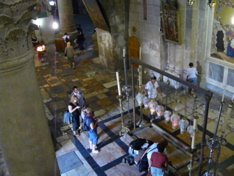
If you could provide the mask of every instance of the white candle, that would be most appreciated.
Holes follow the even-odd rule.
[[[195,136],[197,123],[197,119],[194,118],[193,123],[193,134],[192,138],[191,149],[195,149]]]
[[[234,93],[231,100],[234,101]]]
[[[116,72],[116,76],[117,84],[118,91],[118,95],[121,96],[120,84],[119,77],[119,72]]]
[[[222,133],[223,131],[225,136],[226,127],[227,129],[228,122],[230,118],[232,110],[232,104],[230,103],[228,107],[226,116],[224,120],[222,128]]]
[[[123,57],[125,57],[125,48],[123,48]]]

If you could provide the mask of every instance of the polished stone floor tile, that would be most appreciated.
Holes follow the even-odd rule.
[[[107,83],[103,84],[103,85],[105,88],[109,88],[117,85],[116,81],[114,81]]]
[[[72,176],[72,175],[76,174],[76,171],[74,170],[72,170],[82,165],[83,164],[76,154],[74,153],[76,152],[70,152],[68,153],[67,153],[61,156],[57,157],[58,164],[60,169],[61,173],[66,173],[68,176],[68,174]]]
[[[114,142],[111,143],[101,148],[99,153],[97,154],[95,154],[91,153],[91,155],[96,162],[97,162],[100,167],[101,167],[109,163],[109,162],[114,160],[124,155],[126,153]]]
[[[114,176],[127,176],[125,175],[130,176],[140,176],[141,174],[138,170],[138,169],[135,165],[129,166],[128,164],[124,163],[120,163],[119,165],[115,166],[115,167],[110,169],[104,172],[109,176],[109,175]]]

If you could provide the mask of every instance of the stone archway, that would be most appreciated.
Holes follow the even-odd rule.
[[[129,38],[129,58],[133,58],[139,60],[140,44],[140,43],[137,37],[133,36],[132,36],[130,37]],[[134,68],[138,68],[138,65],[136,64],[135,63]]]

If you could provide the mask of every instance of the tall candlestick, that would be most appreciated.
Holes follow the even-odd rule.
[[[142,67],[143,66],[139,65],[139,87],[141,90],[142,82]],[[141,46],[139,49],[139,60],[141,60]]]
[[[141,60],[141,46],[139,49],[139,60]]]
[[[194,118],[193,123],[193,134],[192,138],[191,149],[195,149],[195,136],[197,123],[197,119],[195,118]]]
[[[123,57],[125,57],[125,48],[123,48]]]
[[[229,120],[231,115],[233,104],[234,103],[230,103],[228,106],[226,117],[225,117],[222,128],[222,131],[225,135],[225,133],[228,123]]]
[[[141,89],[142,83],[142,66],[140,64],[139,69],[139,86]]]
[[[118,91],[118,95],[121,96],[120,84],[119,77],[119,72],[116,72],[116,76],[117,84]]]

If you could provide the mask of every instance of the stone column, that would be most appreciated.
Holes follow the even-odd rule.
[[[63,35],[66,31],[70,36],[72,43],[74,40],[77,36],[77,32],[74,19],[72,3],[72,0],[57,0],[59,16],[60,24],[60,28]]]
[[[33,60],[35,53],[32,47],[31,38],[31,32],[29,27],[30,21],[36,13],[32,9],[37,5],[37,1],[33,0],[21,1],[15,0],[1,2],[1,7],[2,11],[0,15],[0,19],[1,23],[0,28],[0,80],[1,84],[0,89],[0,118],[0,144],[7,167],[11,176],[59,176],[60,174],[58,170],[55,153],[51,137],[39,88]]]

